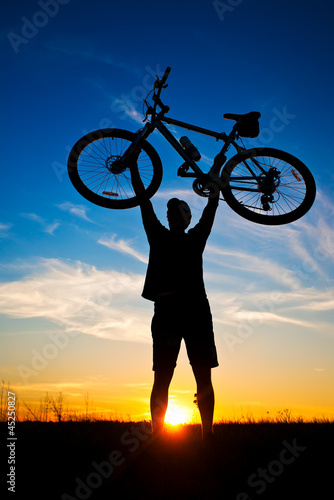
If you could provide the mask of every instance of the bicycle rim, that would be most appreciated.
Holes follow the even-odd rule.
[[[136,197],[131,180],[130,170],[120,163],[117,163],[133,141],[135,134],[124,130],[116,129],[103,129],[86,135],[76,143],[69,156],[68,165],[68,171],[72,183],[79,193],[92,203],[107,208],[118,209],[131,208],[140,204],[143,198],[149,199],[156,192],[160,184],[162,176],[162,168],[160,158],[152,146],[144,140],[141,144],[141,152],[138,158],[138,170],[145,188],[145,194]]]
[[[243,217],[254,222],[267,225],[276,225],[289,223],[302,217],[311,207],[314,201],[316,192],[315,182],[311,173],[305,165],[295,157],[285,152],[269,148],[256,148],[234,156],[227,164],[221,173],[226,182],[226,187],[222,190],[225,200],[233,210]],[[265,181],[268,171],[278,172],[277,177],[271,186],[270,195]]]

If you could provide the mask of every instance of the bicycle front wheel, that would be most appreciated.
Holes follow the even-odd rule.
[[[308,212],[314,202],[316,193],[316,187],[314,179],[308,168],[298,159],[292,155],[276,149],[268,148],[254,148],[238,154],[229,160],[221,172],[222,193],[227,204],[239,215],[253,222],[268,225],[278,225],[290,223],[298,219]]]
[[[152,197],[159,188],[162,178],[162,164],[159,156],[153,147],[145,140],[141,140],[140,144],[141,152],[138,158],[138,170],[145,188],[145,192],[137,197],[132,186],[130,171],[122,161],[122,157],[124,153],[135,139],[135,134],[126,130],[116,129],[102,129],[87,134],[74,145],[69,155],[68,162],[68,174],[73,185],[80,194],[89,201],[99,206],[112,209],[125,209],[137,206],[143,201]]]

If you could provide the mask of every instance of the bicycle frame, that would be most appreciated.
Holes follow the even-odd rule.
[[[218,174],[220,169],[227,159],[225,155],[231,144],[234,146],[238,153],[244,149],[235,142],[235,134],[234,129],[228,136],[223,132],[217,132],[197,126],[168,117],[162,116],[160,112],[159,114],[149,122],[141,129],[137,132],[138,138],[136,144],[140,141],[141,138],[145,139],[156,129],[157,129],[185,161],[188,167],[192,169],[193,173],[182,172],[178,174],[182,177],[187,177],[200,178],[208,175],[207,173],[203,172],[196,162],[189,157],[185,150],[174,136],[162,122],[189,130],[205,135],[213,137],[217,140],[223,140],[225,143],[218,156],[220,161],[215,161],[209,172],[214,176]]]

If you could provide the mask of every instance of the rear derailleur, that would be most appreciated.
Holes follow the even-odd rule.
[[[258,179],[258,190],[262,193],[261,199],[262,207],[264,211],[271,211],[272,209],[269,203],[274,203],[274,198],[273,194],[276,192],[280,184],[280,171],[277,170],[276,167],[271,167],[268,171],[265,176]]]

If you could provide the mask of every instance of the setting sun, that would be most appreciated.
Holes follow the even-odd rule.
[[[192,416],[189,411],[185,408],[177,406],[169,406],[166,413],[165,417],[165,421],[167,424],[172,425],[172,426],[181,424],[190,423]]]

